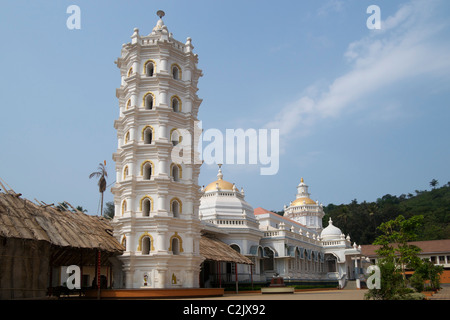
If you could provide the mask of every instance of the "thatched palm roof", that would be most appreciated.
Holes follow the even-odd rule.
[[[200,241],[200,254],[207,260],[226,262],[232,262],[240,264],[254,264],[251,260],[238,252],[225,243],[212,236],[206,235],[202,235]]]
[[[112,228],[107,220],[101,217],[88,215],[77,210],[72,211],[66,210],[61,210],[51,205],[36,204],[28,200],[22,198],[11,190],[6,193],[0,192],[0,237],[21,239],[26,240],[45,241],[58,248],[66,250],[71,249],[73,255],[74,249],[84,250],[87,253],[86,258],[98,249],[105,255],[109,256],[121,254],[125,249],[112,235]],[[60,257],[59,263],[70,263],[68,256],[60,252],[56,255]],[[61,256],[65,256],[63,260]]]

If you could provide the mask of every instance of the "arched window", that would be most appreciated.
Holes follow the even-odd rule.
[[[179,203],[176,201],[175,200],[172,204],[172,208],[173,216],[175,217],[179,217]]]
[[[150,252],[155,250],[153,243],[154,243],[153,238],[148,232],[145,232],[145,233],[141,235],[138,242],[138,246],[137,251],[141,251],[142,254],[150,254]]]
[[[179,113],[177,112],[181,112],[181,101],[179,97],[175,96],[174,95],[171,99],[171,103],[173,111]]]
[[[128,110],[131,105],[131,99],[128,99],[127,103],[126,104],[126,109]]]
[[[336,272],[337,268],[336,267],[336,262],[337,260],[335,256],[331,254],[325,254],[325,259],[324,257],[326,264],[327,272]]]
[[[181,136],[177,129],[175,129],[175,128],[171,130],[170,139],[174,147],[175,146],[180,142],[181,142]]]
[[[151,203],[150,199],[145,199],[143,202],[142,211],[142,215],[145,216],[149,216],[150,214]]]
[[[126,247],[127,241],[125,240],[127,240],[125,235],[124,235],[121,242],[121,245],[125,247],[125,251],[127,249],[127,245]]]
[[[264,270],[264,258],[263,251],[261,247],[258,247],[258,251],[259,267],[259,273],[262,274],[263,274]]]
[[[269,270],[274,270],[274,254],[272,250],[270,248],[266,247],[264,249],[265,260],[264,258],[264,270],[268,271]]]
[[[175,255],[177,255],[182,252],[183,252],[182,242],[182,238],[179,236],[177,232],[175,232],[175,233],[170,239],[170,244],[169,251],[173,251],[171,252]]]
[[[133,72],[133,68],[132,67],[128,70],[127,77],[130,77],[131,76]]]
[[[240,247],[238,245],[234,244],[230,245],[231,248],[237,252],[240,253]]]
[[[124,144],[127,144],[129,141],[130,137],[130,133],[128,130],[126,134],[125,133]]]
[[[144,140],[144,144],[151,144],[153,140],[153,127],[149,126],[145,126],[142,132],[142,139]]]
[[[174,181],[179,181],[179,167],[177,165],[173,165],[172,168],[172,177]]]
[[[145,196],[145,197],[141,199],[140,208],[141,206],[142,216],[150,216],[150,213],[153,209],[153,205],[152,200],[149,196]]]
[[[146,68],[146,75],[150,77],[152,77],[154,74],[154,64],[150,62],[151,63],[147,63]]]
[[[174,79],[178,80],[179,78],[179,70],[178,68],[174,66],[172,69],[172,71],[173,79]]]
[[[145,161],[141,166],[141,173],[143,177],[144,180],[150,180],[153,173],[153,166],[151,162],[152,161]]]
[[[142,254],[150,254],[151,244],[151,239],[147,236],[142,239]]]
[[[152,110],[154,105],[154,96],[151,92],[147,92],[144,96],[143,101],[144,109],[148,110]]]
[[[123,200],[122,205],[122,216],[127,210],[127,200],[125,200],[127,199]]]
[[[170,203],[171,213],[172,211],[173,217],[179,217],[182,211],[182,205],[181,200],[180,200],[177,198],[173,198]]]
[[[127,167],[126,165],[123,171],[123,179],[124,181],[127,177],[129,173],[128,165]]]
[[[171,245],[172,247],[172,252],[174,255],[178,255],[179,253],[179,242],[178,238],[173,238],[172,241]]]
[[[149,77],[153,77],[155,72],[156,67],[155,69],[156,64],[155,61],[150,59],[151,60],[147,60],[144,65],[144,74]]]
[[[173,79],[178,80],[182,79],[181,78],[181,69],[177,64],[173,64],[172,67],[172,73]]]

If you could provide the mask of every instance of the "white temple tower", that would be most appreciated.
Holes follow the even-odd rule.
[[[114,123],[118,140],[117,152],[112,155],[116,165],[116,184],[112,189],[115,207],[114,234],[127,249],[119,258],[122,263],[122,277],[116,281],[116,287],[131,288],[170,288],[183,287],[194,288],[199,286],[199,275],[202,258],[199,252],[199,244],[201,225],[198,215],[200,193],[198,183],[200,164],[175,161],[171,156],[173,148],[184,139],[183,132],[193,133],[201,100],[197,95],[197,83],[203,72],[197,68],[198,58],[194,53],[190,38],[184,43],[175,40],[162,20],[164,12],[158,11],[159,20],[149,35],[143,36],[135,28],[130,42],[122,46],[121,55],[116,62],[121,74],[121,85],[116,92],[120,109],[119,117]]]
[[[308,185],[305,184],[303,178],[301,178],[301,182],[297,187],[297,192],[296,199],[291,202],[289,206],[285,206],[284,211],[284,216],[302,224],[309,228],[319,232],[322,230],[322,219],[324,216],[323,205],[318,202],[311,199],[308,190]]]

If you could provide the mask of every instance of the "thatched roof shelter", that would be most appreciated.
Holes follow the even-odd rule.
[[[225,243],[210,235],[205,234],[201,236],[200,243],[200,254],[207,260],[222,262],[231,262],[239,264],[254,264],[251,260],[238,252]]]
[[[42,298],[47,294],[47,289],[53,286],[53,269],[62,266],[79,265],[109,266],[110,262],[108,258],[122,254],[125,249],[113,236],[112,228],[108,220],[101,217],[88,215],[77,210],[67,203],[62,206],[57,207],[40,202],[35,203],[21,197],[21,195],[6,187],[0,181],[0,186],[4,192],[0,192],[0,299]]]
[[[80,253],[84,254],[83,259],[86,263],[91,259],[94,264],[97,249],[101,251],[103,262],[107,257],[121,254],[126,249],[112,236],[112,228],[107,220],[101,217],[88,215],[75,209],[71,210],[63,210],[51,205],[46,205],[42,203],[36,204],[11,191],[6,193],[0,192],[0,237],[48,242],[53,247],[51,261],[52,266],[76,264],[80,263]]]

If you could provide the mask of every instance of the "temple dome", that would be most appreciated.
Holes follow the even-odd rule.
[[[323,240],[340,239],[342,233],[340,229],[333,225],[331,218],[330,217],[328,226],[324,229],[322,230],[321,235],[321,236]]]
[[[317,203],[313,200],[307,197],[299,197],[291,203],[291,206],[298,206],[306,204],[315,204]]]
[[[205,192],[210,191],[216,190],[217,186],[220,190],[233,190],[233,184],[227,181],[220,179],[217,180],[207,185],[204,190]]]
[[[234,187],[235,188],[234,184],[227,181],[223,180],[223,175],[221,170],[221,166],[219,166],[219,170],[217,176],[217,180],[209,184],[204,188],[203,192],[213,191],[217,190],[217,187],[221,190],[233,191]]]

